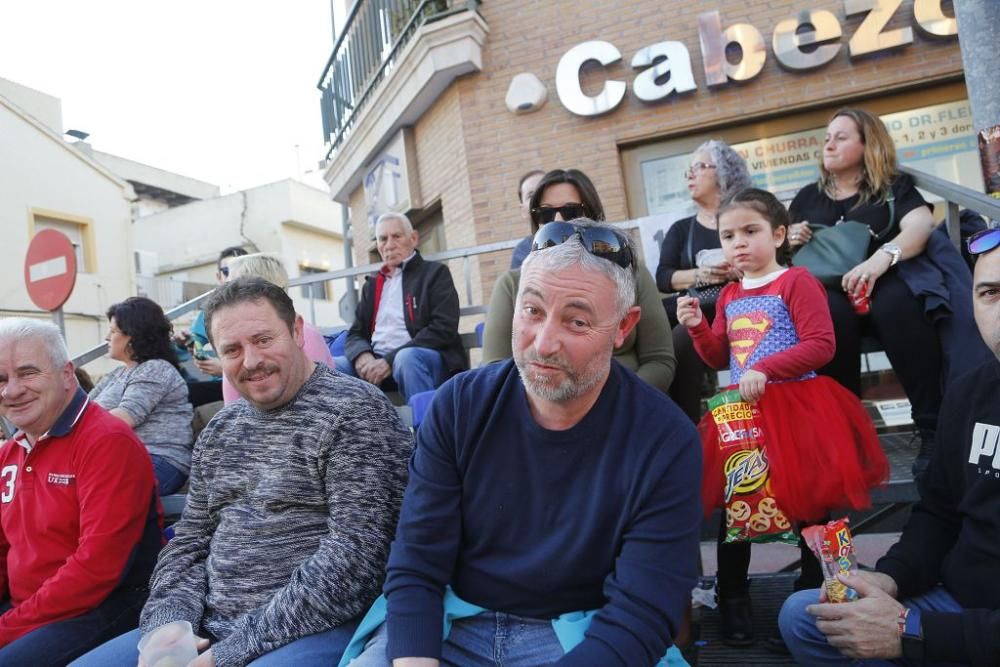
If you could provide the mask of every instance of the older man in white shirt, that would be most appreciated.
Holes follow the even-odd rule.
[[[383,267],[366,281],[353,325],[349,330],[345,344],[345,356],[335,358],[338,370],[361,378],[384,389],[392,389],[394,384],[404,399],[421,392],[434,389],[452,374],[466,368],[465,355],[458,332],[459,309],[458,298],[450,272],[443,264],[424,260],[416,249],[419,236],[405,214],[389,213],[381,216],[376,225],[377,248],[384,262]]]

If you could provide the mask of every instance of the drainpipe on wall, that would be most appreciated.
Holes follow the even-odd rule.
[[[1000,40],[1000,2],[954,2],[966,83],[973,117],[973,128],[978,139],[986,193],[1000,199],[1000,79],[996,76],[998,52],[996,48]]]

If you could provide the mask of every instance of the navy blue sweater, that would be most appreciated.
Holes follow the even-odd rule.
[[[663,654],[678,630],[696,578],[700,519],[701,446],[693,425],[673,403],[616,362],[595,406],[575,427],[565,431],[543,430],[532,418],[516,367],[508,360],[457,376],[440,388],[419,433],[398,530],[390,555],[385,591],[388,601],[389,657],[441,657],[442,591],[449,584],[461,598],[488,609],[535,618],[554,618],[570,611],[598,609],[584,640],[560,662],[575,665],[653,665]]]

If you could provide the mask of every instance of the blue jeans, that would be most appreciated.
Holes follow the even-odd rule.
[[[814,617],[806,611],[806,607],[819,601],[819,589],[812,589],[796,592],[784,602],[779,615],[779,628],[787,646],[798,664],[807,665],[862,665],[871,667],[880,666],[913,664],[902,659],[890,660],[856,660],[843,656],[838,649],[828,643],[824,634],[817,628]],[[940,586],[923,595],[901,601],[905,606],[919,609],[922,613],[930,611],[947,612],[961,612],[962,608],[944,588]]]
[[[303,637],[261,656],[248,664],[254,667],[283,667],[290,665],[305,667],[336,665],[350,640],[360,619],[355,619],[330,630]],[[139,629],[135,629],[104,644],[72,663],[70,667],[136,667],[139,655],[137,646],[141,637]]]
[[[48,624],[29,633],[0,649],[0,665],[15,667],[62,667],[72,660],[113,637],[138,625],[139,615],[147,597],[148,590],[131,588],[114,592],[96,609],[77,617]],[[0,613],[5,612],[11,607],[6,603],[0,607]]]
[[[442,644],[441,665],[463,667],[485,666],[494,667],[499,663],[509,667],[533,667],[554,663],[563,657],[564,651],[554,631],[550,620],[527,618],[501,612],[484,612],[475,616],[459,619],[453,622],[449,636]],[[364,652],[356,659],[349,663],[350,667],[391,667],[391,662],[386,657],[388,638],[384,623],[366,644]]]
[[[395,355],[392,366],[392,377],[405,401],[414,395],[426,391],[434,390],[447,379],[447,373],[441,353],[434,349],[415,347],[407,347],[399,350]],[[338,356],[334,358],[337,370],[354,377],[358,377],[353,364],[345,357]]]
[[[155,454],[151,454],[155,477],[158,483],[159,495],[163,496],[173,494],[181,488],[188,479],[188,475],[178,469],[161,456]]]

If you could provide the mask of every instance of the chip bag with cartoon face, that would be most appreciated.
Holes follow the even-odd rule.
[[[719,434],[719,447],[723,455],[723,498],[726,520],[725,542],[749,541],[754,542],[783,542],[794,544],[798,542],[791,523],[772,494],[770,481],[771,469],[767,459],[766,435],[761,427],[759,408],[743,400],[738,390],[729,389],[709,399],[709,409]]]

